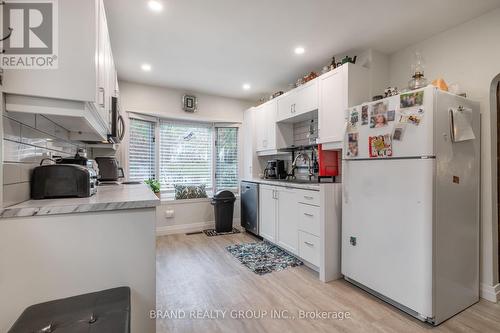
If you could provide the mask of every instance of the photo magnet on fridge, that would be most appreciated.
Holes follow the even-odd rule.
[[[403,141],[403,138],[406,127],[406,124],[402,123],[400,123],[396,125],[395,124],[392,135],[392,139],[396,141]]]
[[[369,110],[368,111],[369,106],[368,105],[364,105],[363,107],[362,105],[361,116],[361,125],[366,125],[368,124],[369,116],[368,114]]]
[[[370,158],[388,157],[392,156],[392,145],[391,134],[386,134],[370,137],[369,138],[369,154]]]
[[[347,156],[350,157],[354,157],[358,156],[358,150],[359,152],[358,145],[358,137],[359,137],[358,133],[349,133],[348,136],[348,147]]]
[[[424,91],[420,91],[416,92],[412,92],[403,94],[400,95],[400,107],[403,108],[408,108],[417,106],[421,106],[423,103],[424,95]]]
[[[414,114],[410,115],[401,115],[400,118],[399,123],[410,124],[417,126],[421,123],[423,116],[419,115],[415,115]]]
[[[389,110],[387,114],[387,121],[390,122],[395,120],[395,112],[397,111],[393,110]]]
[[[387,118],[387,104],[384,102],[380,102],[375,104],[374,104],[371,112],[370,121],[370,128],[381,128],[387,126],[388,121]]]
[[[356,130],[358,122],[359,122],[359,113],[357,109],[355,108],[353,108],[350,112],[349,116],[348,127],[348,132],[352,132],[352,131]]]

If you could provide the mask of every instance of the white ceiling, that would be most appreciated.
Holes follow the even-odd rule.
[[[500,0],[250,0],[162,0],[165,9],[159,13],[152,12],[147,5],[148,0],[105,0],[113,52],[120,79],[244,99],[255,100],[293,82],[300,76],[329,62],[330,56],[351,50],[372,48],[388,54],[427,38],[480,15],[500,5]],[[299,45],[305,47],[306,51],[302,56],[295,55],[293,49]],[[149,63],[152,67],[152,72],[143,72],[140,67],[142,63]],[[250,83],[252,87],[249,91],[243,91],[242,83]]]

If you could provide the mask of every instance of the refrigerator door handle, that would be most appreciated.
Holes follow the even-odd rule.
[[[343,190],[342,196],[344,200],[344,203],[347,204],[348,202],[348,168],[346,167],[344,167],[346,163],[345,162],[342,168],[342,192]]]

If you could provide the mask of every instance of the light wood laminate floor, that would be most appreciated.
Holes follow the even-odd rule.
[[[259,276],[242,265],[225,250],[226,245],[256,241],[249,234],[242,234],[208,237],[203,234],[166,236],[157,238],[157,309],[162,311],[163,319],[157,319],[157,333],[176,332],[277,332],[281,333],[294,332],[479,332],[500,332],[500,305],[483,300],[437,327],[434,328],[411,317],[343,280],[323,283],[318,280],[317,273],[303,266]],[[299,311],[316,311],[350,312],[350,318],[342,320],[330,319],[298,319]],[[281,319],[271,318],[271,310],[276,310],[295,319]],[[200,317],[210,314],[212,319],[190,319],[195,310],[213,311],[196,313]],[[244,316],[262,316],[262,318],[233,318],[240,316],[241,311],[247,311]],[[168,319],[175,314],[187,316],[182,319]],[[220,311],[218,319],[215,310],[226,311],[225,316]],[[265,315],[260,311],[268,311]]]

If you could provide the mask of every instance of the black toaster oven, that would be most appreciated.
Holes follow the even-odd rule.
[[[97,175],[94,169],[79,165],[73,164],[55,164],[51,165],[44,165],[34,168],[32,176],[31,187],[31,199],[61,198],[72,197],[89,197],[97,192]]]

